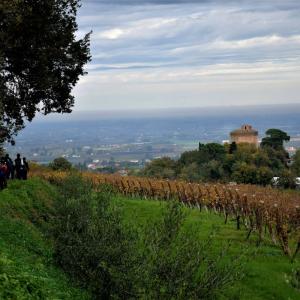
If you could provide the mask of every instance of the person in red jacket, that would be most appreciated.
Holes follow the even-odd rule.
[[[7,182],[6,180],[8,169],[4,158],[2,158],[0,162],[0,188],[1,190],[5,188],[7,186]]]

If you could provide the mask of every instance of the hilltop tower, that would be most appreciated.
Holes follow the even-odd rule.
[[[253,144],[253,145],[258,146],[258,131],[253,129],[251,125],[244,125],[239,129],[235,130],[230,133],[231,141],[232,142],[234,142],[238,144],[242,143],[246,143]]]

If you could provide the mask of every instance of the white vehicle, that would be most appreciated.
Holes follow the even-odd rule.
[[[299,189],[300,189],[300,177],[296,177],[295,180],[296,188]]]
[[[272,186],[277,187],[279,185],[280,177],[273,177],[271,181]],[[300,189],[300,177],[295,177],[295,182],[297,190],[298,189]]]
[[[273,177],[271,181],[272,186],[276,186],[275,187],[279,185],[279,181],[280,177]]]

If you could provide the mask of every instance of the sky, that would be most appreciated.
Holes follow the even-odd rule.
[[[137,0],[82,0],[82,6],[79,11],[78,20],[79,27],[78,38],[92,30],[91,42],[92,61],[86,66],[87,75],[81,78],[73,93],[76,98],[75,111],[96,110],[144,109],[243,105],[300,103],[300,0]]]

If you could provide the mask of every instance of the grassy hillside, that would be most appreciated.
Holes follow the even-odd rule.
[[[51,209],[52,203],[55,198],[55,191],[52,187],[38,179],[32,179],[26,182],[15,181],[10,183],[8,188],[0,193],[0,299],[88,299],[87,294],[79,289],[74,288],[62,271],[55,267],[52,258],[53,251],[51,244],[43,232],[47,231],[48,222],[51,217]]]
[[[243,230],[239,231],[236,230],[236,223],[232,221],[228,224],[224,226],[224,218],[212,213],[204,212],[194,209],[186,209],[188,216],[185,226],[190,226],[194,225],[198,227],[201,235],[206,236],[211,232],[212,228],[216,229],[215,246],[217,249],[223,243],[231,242],[230,254],[234,255],[244,253],[245,255],[245,277],[232,288],[227,293],[229,299],[236,297],[246,300],[251,299],[259,300],[272,299],[291,299],[295,300],[300,299],[300,290],[295,289],[290,282],[291,278],[292,270],[299,268],[299,261],[293,264],[291,264],[289,259],[283,255],[279,247],[274,246],[272,243],[265,242],[259,247],[256,246],[257,237],[254,234],[247,242],[245,239],[247,233]],[[119,197],[116,201],[122,208],[124,219],[127,222],[142,227],[148,219],[157,218],[161,212],[161,208],[166,204],[158,201],[151,201],[135,199],[126,199]]]
[[[89,295],[78,289],[73,285],[59,268],[54,265],[53,258],[53,247],[50,238],[47,234],[53,211],[53,203],[57,198],[57,192],[56,188],[35,177],[25,182],[14,181],[9,183],[9,188],[0,193],[0,299],[89,299]],[[184,226],[196,226],[203,237],[209,235],[213,228],[216,233],[214,249],[219,248],[223,244],[231,241],[230,256],[244,253],[245,269],[245,277],[226,292],[228,299],[288,299],[295,300],[300,299],[300,291],[293,287],[291,283],[293,269],[299,268],[299,259],[292,265],[287,257],[283,256],[279,247],[265,241],[260,247],[256,247],[256,235],[252,236],[249,241],[245,241],[246,231],[237,231],[233,221],[224,226],[224,218],[209,212],[201,212],[195,209],[186,209],[187,219]],[[162,202],[128,198],[117,196],[113,200],[118,207],[120,207],[123,221],[142,230],[148,220],[159,218],[166,203]]]

